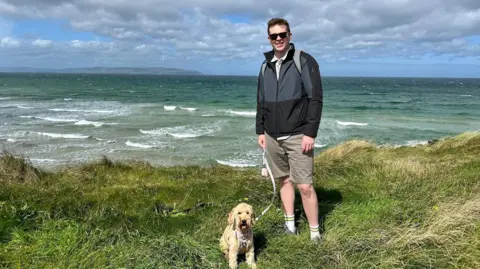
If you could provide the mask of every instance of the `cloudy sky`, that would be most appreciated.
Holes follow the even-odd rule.
[[[177,1],[155,0],[0,0],[0,67],[24,66],[56,68],[101,66],[172,67],[196,70],[206,74],[243,75],[254,75],[258,74],[264,51],[270,50],[267,38],[266,23],[270,17],[283,17],[290,21],[294,45],[313,55],[318,61],[323,75],[342,76],[393,76],[480,77],[480,0],[299,0],[295,1],[249,0],[236,1],[222,0],[184,0]]]

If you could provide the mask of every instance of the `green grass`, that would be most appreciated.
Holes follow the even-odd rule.
[[[0,267],[9,268],[226,268],[227,264],[218,247],[218,240],[225,228],[228,211],[240,201],[251,203],[259,214],[270,203],[272,187],[269,180],[261,177],[258,169],[236,169],[222,166],[204,167],[193,166],[155,167],[142,163],[115,163],[106,159],[99,162],[52,172],[41,171],[34,168],[23,158],[18,158],[6,153],[0,159]],[[315,186],[318,195],[324,240],[320,245],[310,244],[308,228],[298,194],[296,213],[300,235],[295,238],[282,233],[283,218],[278,198],[275,206],[253,227],[259,268],[480,268],[480,133],[463,134],[443,139],[432,145],[394,148],[381,148],[364,141],[350,141],[321,153],[315,160],[316,177]],[[248,268],[242,261],[239,268]]]

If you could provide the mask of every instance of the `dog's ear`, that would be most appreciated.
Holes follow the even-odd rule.
[[[236,211],[234,210],[232,210],[232,214],[233,224],[232,229],[235,230],[237,223],[237,216],[238,218],[237,214],[238,215]]]
[[[251,220],[252,226],[255,225],[256,221],[256,215],[254,211],[252,210],[251,216]]]
[[[231,210],[228,215],[228,224],[230,225],[234,223],[234,213],[233,211],[235,210]]]

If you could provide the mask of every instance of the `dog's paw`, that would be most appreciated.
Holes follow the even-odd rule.
[[[229,264],[229,268],[232,269],[237,269],[238,265],[239,264],[235,261],[236,262],[230,262]]]

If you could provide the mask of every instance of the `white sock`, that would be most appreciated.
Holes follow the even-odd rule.
[[[319,229],[319,225],[315,225],[317,226],[310,226],[310,233],[311,239],[313,239],[320,236]]]
[[[285,223],[287,227],[290,231],[294,233],[296,230],[295,226],[295,222],[294,215],[288,216],[290,215],[284,215],[285,219]]]

